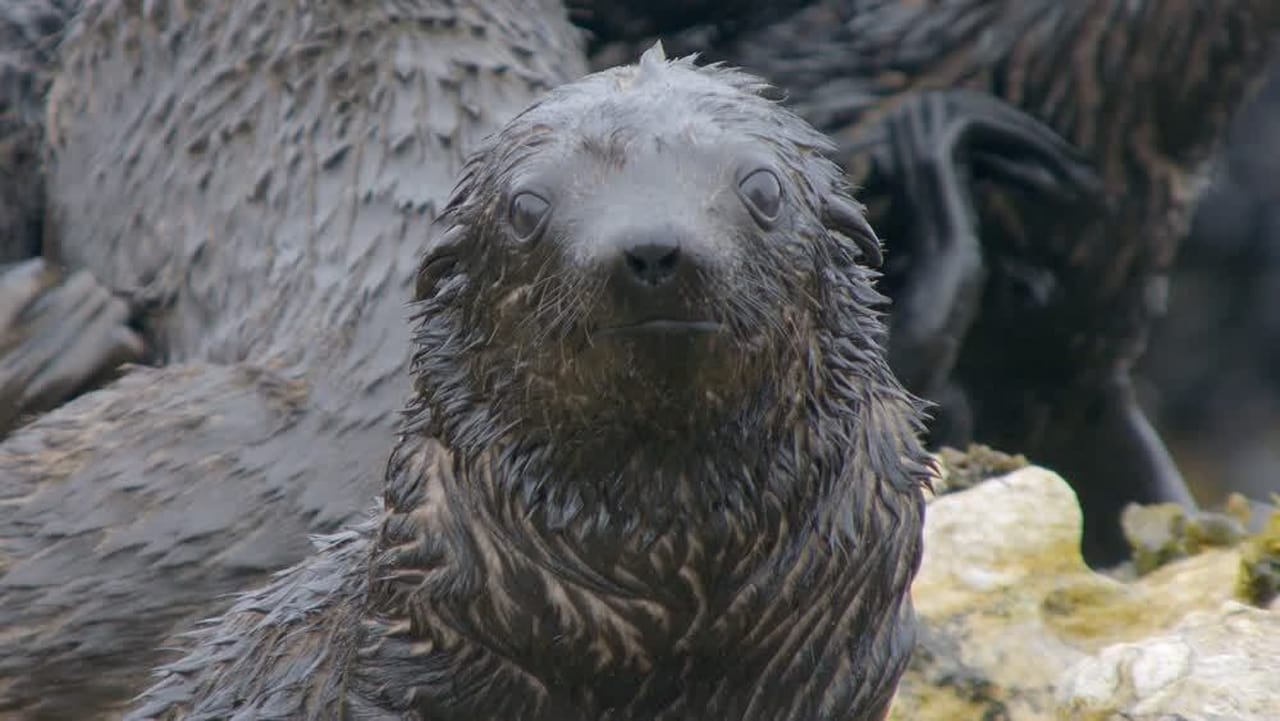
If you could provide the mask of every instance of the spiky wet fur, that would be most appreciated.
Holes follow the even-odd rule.
[[[822,157],[827,141],[800,120],[761,96],[760,80],[737,71],[664,58],[653,50],[636,66],[616,68],[554,91],[491,138],[467,165],[422,264],[418,287],[414,398],[389,468],[380,524],[327,542],[316,557],[242,599],[228,615],[191,635],[189,656],[165,669],[134,718],[612,719],[874,720],[883,718],[915,635],[908,591],[920,559],[923,496],[931,468],[917,439],[921,410],[886,368],[873,271],[860,264],[857,244],[825,220],[848,199],[837,169]],[[628,384],[609,356],[589,353],[594,289],[545,255],[541,264],[502,240],[503,184],[588,108],[599,113],[598,134],[579,122],[572,137],[623,162],[629,137],[647,132],[658,99],[666,116],[699,119],[742,134],[772,153],[784,173],[791,220],[748,248],[750,258],[707,280],[738,355],[714,369],[732,382],[697,377],[717,388],[694,404]]]

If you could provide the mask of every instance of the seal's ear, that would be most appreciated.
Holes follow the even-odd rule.
[[[437,229],[424,250],[417,275],[414,299],[418,301],[424,300],[434,295],[437,286],[441,280],[451,274],[456,266],[461,245],[466,235],[466,226],[455,223],[446,228]]]
[[[853,240],[861,251],[864,262],[872,268],[877,268],[883,263],[883,257],[880,240],[866,219],[862,209],[850,199],[836,194],[828,194],[823,199],[823,223],[829,229],[840,233]]]

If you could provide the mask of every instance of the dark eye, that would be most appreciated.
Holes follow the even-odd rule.
[[[772,171],[765,169],[760,169],[753,172],[741,181],[739,188],[743,197],[760,220],[768,221],[776,218],[781,209],[781,186],[777,177]]]
[[[509,219],[512,227],[518,239],[526,241],[532,239],[539,231],[550,207],[548,201],[531,192],[520,192],[512,198],[509,213]]]

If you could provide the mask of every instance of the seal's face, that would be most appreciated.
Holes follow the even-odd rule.
[[[633,346],[709,339],[725,333],[736,314],[722,305],[736,294],[728,279],[751,270],[749,259],[755,254],[768,252],[768,238],[787,208],[781,181],[768,159],[754,156],[748,148],[696,143],[684,138],[639,137],[618,149],[586,144],[568,153],[558,153],[527,171],[508,192],[508,222],[510,236],[522,244],[543,243],[543,249],[528,254],[543,256],[551,273],[581,275],[596,293],[578,319],[593,342]]]
[[[813,256],[793,230],[794,212],[782,174],[769,156],[727,133],[694,126],[663,135],[645,129],[609,138],[558,137],[538,150],[508,182],[498,216],[503,246],[501,337],[512,339],[512,351],[531,361],[528,367],[558,390],[558,402],[578,402],[584,408],[606,401],[633,418],[657,413],[676,425],[691,414],[732,404],[732,396],[758,393],[764,363],[782,362],[790,324],[809,322],[804,290],[813,283]]]
[[[826,142],[800,120],[755,93],[754,79],[737,73],[651,59],[561,88],[508,124],[469,165],[444,217],[446,228],[427,254],[419,297],[434,297],[435,313],[454,313],[470,340],[422,339],[423,344],[465,345],[468,391],[502,414],[504,423],[576,433],[620,431],[636,439],[690,439],[690,430],[736,422],[747,414],[785,413],[787,404],[801,403],[816,361],[818,326],[831,323],[823,277],[848,261],[849,238],[829,232],[835,172],[819,153]],[[836,199],[858,233],[875,240],[851,202]],[[461,275],[456,294],[441,292]]]

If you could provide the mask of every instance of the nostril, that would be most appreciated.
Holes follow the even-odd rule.
[[[659,258],[657,264],[659,270],[669,273],[674,270],[679,253],[679,248],[672,248],[669,252]]]
[[[625,262],[633,277],[648,285],[659,285],[673,276],[679,263],[680,251],[678,246],[669,244],[651,243],[637,246],[624,250]]]
[[[625,251],[626,263],[634,275],[643,277],[648,272],[648,265],[644,258],[629,251]]]

